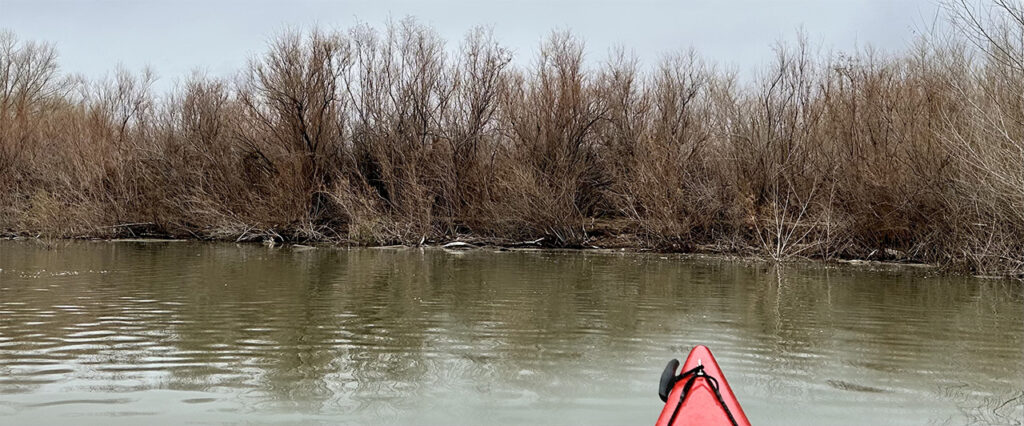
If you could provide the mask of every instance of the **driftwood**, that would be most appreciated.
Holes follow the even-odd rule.
[[[544,237],[542,237],[534,240],[524,241],[518,242],[513,244],[513,246],[524,246],[533,245],[535,246],[540,244],[544,239]]]
[[[473,244],[457,241],[454,242],[451,242],[443,245],[442,248],[449,250],[466,250],[479,248]]]

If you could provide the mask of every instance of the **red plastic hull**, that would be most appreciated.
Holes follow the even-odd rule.
[[[700,377],[696,379],[687,396],[680,407],[673,423],[669,424],[681,396],[686,380],[681,380],[675,384],[669,395],[668,400],[656,424],[658,426],[705,425],[727,425],[731,424],[725,411],[717,400],[711,386],[705,378]],[[682,367],[681,372],[687,371],[699,365],[703,365],[706,374],[717,379],[722,399],[739,426],[749,426],[750,424],[712,354],[708,348],[702,345],[697,345],[690,353]]]

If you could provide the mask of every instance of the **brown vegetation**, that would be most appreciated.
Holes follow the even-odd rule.
[[[885,55],[869,50],[850,56],[815,55],[804,42],[776,47],[777,60],[752,83],[742,83],[691,53],[670,56],[647,72],[630,55],[615,53],[598,67],[585,67],[583,43],[566,33],[552,33],[529,69],[513,66],[511,54],[482,29],[471,32],[453,54],[434,31],[408,19],[379,30],[363,26],[344,32],[286,33],[232,81],[195,75],[163,98],[152,93],[153,74],[119,71],[111,78],[94,84],[60,74],[54,47],[0,34],[0,230],[70,237],[144,234],[234,240],[273,239],[384,244],[436,241],[468,236],[509,242],[544,237],[547,244],[560,246],[629,245],[665,250],[755,253],[771,257],[863,258],[920,261],[991,273],[1020,273],[1024,268],[1024,10],[1018,3],[1000,0],[978,9],[961,2],[948,7],[956,32],[924,38],[902,55]]]

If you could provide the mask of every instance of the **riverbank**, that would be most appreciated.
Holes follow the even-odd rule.
[[[39,236],[15,235],[0,235],[0,240],[32,242],[50,249],[60,248],[66,243],[85,242],[140,244],[190,243],[233,243],[247,246],[262,245],[269,249],[302,252],[313,250],[353,249],[357,248],[391,250],[426,249],[442,251],[453,254],[463,254],[475,252],[536,252],[559,253],[583,253],[605,255],[636,255],[642,258],[650,256],[662,260],[674,259],[688,261],[694,260],[770,266],[814,267],[838,267],[864,271],[906,272],[910,270],[917,270],[929,275],[965,275],[964,271],[951,270],[940,265],[901,260],[867,259],[817,259],[805,257],[793,257],[782,262],[757,254],[752,250],[745,253],[720,251],[713,247],[688,252],[659,250],[642,246],[608,245],[595,244],[586,247],[568,248],[545,244],[542,238],[517,242],[494,239],[479,239],[466,236],[450,241],[425,240],[417,244],[403,244],[368,246],[361,246],[339,241],[299,242],[280,241],[272,238],[243,241],[198,239],[161,236],[114,238],[50,238]],[[1020,280],[1024,277],[1009,275],[989,275],[967,274],[976,278],[1001,280],[1006,279]]]
[[[232,231],[221,229],[213,232],[201,230],[170,233],[152,223],[123,224],[96,228],[91,232],[73,234],[38,231],[30,232],[16,232],[9,230],[0,234],[0,239],[34,240],[50,247],[60,241],[82,240],[139,243],[190,242],[225,242],[262,245],[280,248],[292,248],[302,250],[319,247],[333,247],[402,248],[429,247],[453,251],[476,250],[579,250],[591,252],[642,253],[691,257],[707,257],[744,262],[769,263],[790,263],[819,262],[825,264],[843,264],[871,269],[884,269],[908,267],[933,269],[938,272],[987,278],[1024,279],[1020,269],[988,270],[973,268],[965,263],[944,263],[924,260],[909,253],[889,248],[869,251],[820,251],[819,242],[802,242],[800,246],[790,247],[791,252],[779,256],[766,248],[743,238],[733,238],[715,243],[696,244],[664,241],[629,232],[623,226],[624,221],[598,223],[591,220],[591,226],[576,243],[568,244],[551,235],[543,236],[517,234],[517,238],[460,234],[451,236],[439,235],[424,235],[403,239],[352,238],[343,231],[331,233],[334,237],[321,233],[311,236],[294,229],[262,228],[258,226],[241,226]]]
[[[384,27],[282,34],[233,79],[196,76],[169,93],[152,92],[153,73],[118,70],[111,79],[89,82],[60,72],[55,47],[1,34],[0,90],[0,231],[61,238],[172,237],[230,241],[325,242],[366,246],[436,243],[468,238],[502,245],[530,241],[556,248],[620,247],[670,252],[708,252],[758,256],[780,261],[797,258],[891,260],[936,264],[956,272],[1014,276],[1024,272],[1024,82],[1023,9],[1002,1],[974,20],[973,9],[949,9],[950,33],[927,35],[908,48],[883,54],[873,49],[835,54],[811,46],[805,38],[776,46],[776,59],[748,82],[693,52],[672,55],[649,67],[620,51],[597,63],[585,60],[584,42],[563,31],[546,37],[530,66],[523,66],[484,28],[471,31],[457,51],[451,51],[435,30],[410,18]]]

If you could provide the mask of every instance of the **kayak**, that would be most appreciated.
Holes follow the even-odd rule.
[[[705,425],[728,425],[749,426],[750,424],[712,354],[706,346],[700,345],[693,348],[680,371],[678,359],[670,361],[663,372],[659,389],[659,395],[666,403],[655,426]]]

